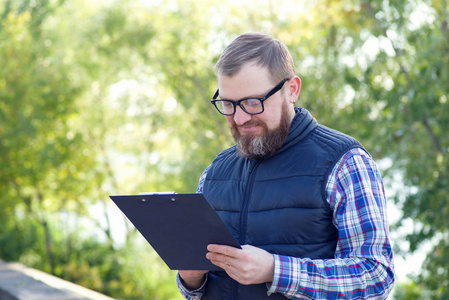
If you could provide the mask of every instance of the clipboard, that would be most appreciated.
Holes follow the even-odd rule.
[[[202,194],[157,194],[121,195],[111,195],[110,197],[113,201],[148,242],[171,270],[223,270],[211,263],[206,257],[208,244],[219,244],[242,248],[212,207]]]

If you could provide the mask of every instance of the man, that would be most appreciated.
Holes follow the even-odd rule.
[[[225,49],[216,66],[218,89],[211,102],[227,121],[237,145],[221,152],[202,175],[197,192],[202,192],[240,243],[243,249],[220,245],[209,245],[207,258],[225,271],[179,271],[177,279],[179,289],[186,299],[385,299],[391,291],[394,281],[392,248],[389,241],[385,198],[382,180],[375,163],[359,142],[348,136],[318,124],[307,110],[293,107],[301,89],[301,79],[296,76],[291,56],[283,43],[264,34],[248,33],[240,36]]]

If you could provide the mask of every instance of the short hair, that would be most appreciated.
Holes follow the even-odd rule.
[[[267,68],[271,75],[271,79],[274,83],[282,81],[284,79],[289,79],[295,76],[295,71],[292,57],[284,43],[266,34],[258,33],[245,33],[238,37],[226,47],[215,66],[215,72],[217,76],[227,76],[231,77],[239,72],[244,64],[252,62],[259,66]]]

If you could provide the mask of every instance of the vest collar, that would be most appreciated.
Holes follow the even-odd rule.
[[[307,137],[311,131],[315,129],[319,125],[315,118],[311,115],[309,111],[303,108],[295,107],[295,115],[292,121],[287,139],[281,149],[281,151],[296,143],[301,141]]]

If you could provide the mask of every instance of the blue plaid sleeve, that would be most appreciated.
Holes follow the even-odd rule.
[[[209,165],[205,170],[200,177],[198,186],[196,192],[197,193],[201,193],[203,192],[203,188],[204,182],[208,171],[210,167]]]
[[[188,300],[200,300],[202,297],[204,293],[204,288],[207,281],[207,276],[206,274],[206,279],[200,288],[195,290],[190,290],[185,287],[179,274],[178,272],[176,279],[177,285],[180,292],[183,297]]]
[[[380,174],[374,162],[369,155],[360,149],[352,149],[336,164],[326,186],[327,200],[333,212],[333,222],[339,233],[339,237],[334,259],[315,260],[309,259],[275,255],[275,272],[273,281],[269,288],[268,294],[281,293],[292,299],[385,299],[391,291],[394,283],[393,260],[393,255],[389,237],[384,188]]]

